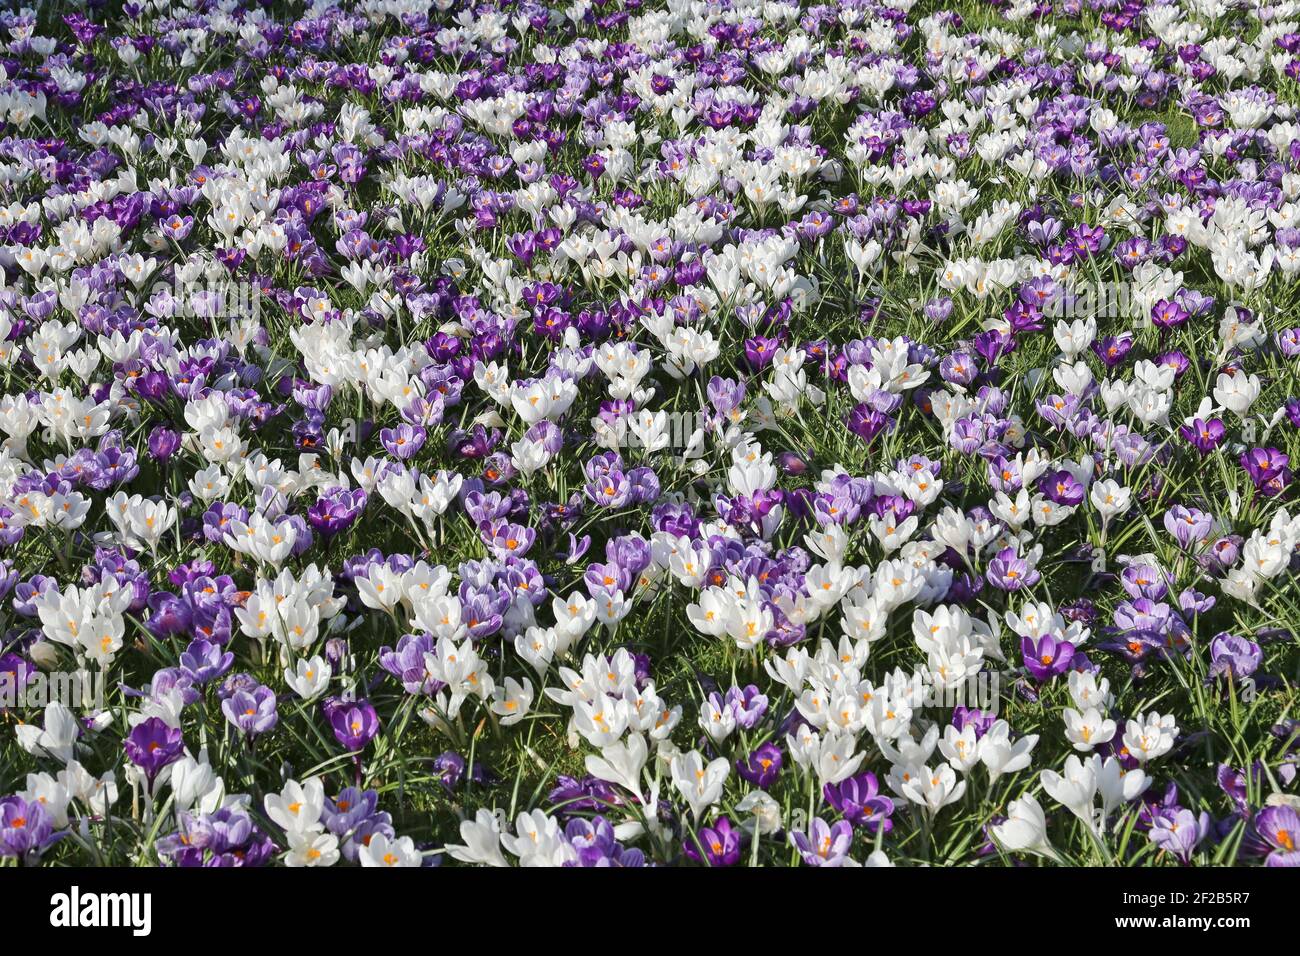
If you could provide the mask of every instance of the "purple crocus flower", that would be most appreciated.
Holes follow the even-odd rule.
[[[682,842],[686,857],[696,862],[706,862],[709,867],[723,867],[732,866],[739,862],[741,851],[741,831],[735,829],[728,818],[722,816],[711,826],[701,828],[696,835],[699,844],[697,848],[695,840],[689,838]]]
[[[1269,806],[1262,809],[1255,818],[1255,828],[1259,836],[1271,850],[1266,860],[1266,865],[1272,867],[1300,867],[1300,849],[1296,849],[1300,841],[1300,813],[1290,806]]]
[[[1189,550],[1209,536],[1213,528],[1214,522],[1213,516],[1198,509],[1175,505],[1166,512],[1163,521],[1165,529],[1175,538],[1182,549]]]
[[[977,740],[983,736],[995,723],[997,718],[995,713],[959,705],[954,708],[952,720],[952,725],[962,732],[968,725],[974,728]]]
[[[406,423],[402,423],[395,428],[386,428],[380,431],[381,443],[390,454],[402,461],[408,460],[417,454],[421,449],[426,441],[427,433],[423,427]]]
[[[1276,448],[1255,447],[1241,454],[1239,461],[1259,492],[1268,497],[1273,497],[1280,493],[1291,480],[1288,455]]]
[[[849,414],[846,424],[849,431],[868,443],[883,430],[891,426],[893,421],[890,416],[871,407],[869,403],[863,402],[855,406]]]
[[[488,524],[480,530],[480,536],[489,549],[496,558],[503,560],[511,556],[521,557],[527,553],[536,539],[536,533],[532,528],[505,521]]]
[[[380,647],[379,662],[381,667],[400,681],[407,694],[423,694],[434,696],[446,686],[428,675],[424,655],[435,651],[435,642],[429,634],[404,634],[399,640],[396,649],[386,646]]]
[[[923,307],[923,312],[928,319],[936,324],[943,324],[952,314],[954,303],[950,297],[938,297],[927,301]]]
[[[1212,662],[1209,675],[1211,679],[1224,674],[1234,681],[1238,681],[1253,675],[1262,661],[1262,649],[1256,642],[1227,632],[1222,632],[1214,637],[1210,646]]]
[[[16,857],[21,860],[27,860],[37,855],[58,838],[53,829],[53,823],[43,803],[39,800],[28,801],[21,796],[14,795],[0,799],[0,857]]]
[[[1028,563],[1017,555],[1014,549],[1009,547],[1001,550],[990,562],[986,572],[986,578],[993,586],[1006,591],[1016,591],[1036,584],[1041,578],[1041,574],[1035,568],[1031,568]]]
[[[745,729],[753,729],[767,712],[768,698],[760,692],[757,686],[749,684],[742,690],[734,686],[728,690],[723,701],[723,707],[731,712],[738,727]]]
[[[842,866],[847,858],[853,838],[853,826],[845,819],[830,825],[820,818],[814,818],[810,823],[807,832],[795,831],[790,833],[790,839],[807,865],[835,867]]]
[[[234,661],[234,654],[223,649],[222,645],[202,639],[194,639],[180,657],[181,669],[197,684],[202,684],[222,676],[230,669]]]
[[[1051,633],[1043,635],[1036,640],[1023,636],[1021,643],[1021,651],[1024,664],[1035,680],[1041,683],[1061,674],[1069,669],[1075,653],[1075,646],[1070,642],[1056,639]]]
[[[157,461],[166,462],[173,456],[180,447],[181,437],[177,432],[164,426],[158,426],[152,430],[148,437],[147,444],[150,456]]]
[[[128,759],[143,771],[151,787],[159,772],[182,755],[184,747],[183,734],[179,728],[172,727],[159,717],[150,717],[134,727],[126,739],[124,745]]]
[[[825,784],[823,794],[828,803],[843,815],[846,820],[855,826],[861,826],[873,835],[878,832],[889,833],[893,826],[891,818],[895,805],[891,798],[879,795],[877,778],[871,772],[862,772],[846,779],[838,784]]]
[[[737,773],[746,781],[766,791],[779,775],[783,764],[783,755],[781,749],[772,742],[765,742],[745,757],[736,761]]]
[[[432,760],[432,768],[438,775],[441,786],[449,793],[453,793],[459,786],[465,771],[465,759],[453,751],[447,751]]]
[[[222,701],[222,709],[229,722],[245,734],[252,736],[264,733],[274,728],[278,722],[278,713],[275,693],[267,686],[258,686],[251,690],[241,688]]]
[[[1049,500],[1062,505],[1077,505],[1082,501],[1086,493],[1082,484],[1068,471],[1062,469],[1046,474],[1039,479],[1038,486],[1042,494]]]
[[[328,538],[345,530],[352,525],[365,507],[367,500],[366,492],[360,487],[350,491],[340,487],[334,487],[325,491],[322,495],[306,512],[306,519],[309,524]]]
[[[1196,848],[1208,834],[1211,826],[1210,814],[1203,811],[1199,816],[1189,809],[1178,809],[1172,812],[1166,811],[1154,815],[1149,833],[1150,840],[1163,850],[1172,853],[1185,865],[1189,863]]]
[[[1223,422],[1216,418],[1205,420],[1197,418],[1190,423],[1179,428],[1179,434],[1203,456],[1214,450],[1223,439],[1226,433],[1226,428]]]
[[[344,748],[350,751],[361,750],[375,737],[379,730],[379,718],[373,705],[366,699],[354,701],[345,701],[327,702],[324,706],[335,737]]]
[[[643,851],[623,847],[617,841],[613,826],[602,815],[589,819],[577,817],[572,819],[565,825],[565,838],[576,852],[578,859],[565,865],[580,867],[641,867],[645,864]]]

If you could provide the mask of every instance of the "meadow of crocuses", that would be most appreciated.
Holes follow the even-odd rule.
[[[538,0],[95,0],[0,13],[0,863],[7,866],[541,866],[1298,865],[1300,517],[1291,465],[1300,449],[1300,2],[581,0],[550,6]]]

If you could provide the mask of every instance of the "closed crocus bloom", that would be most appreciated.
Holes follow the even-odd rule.
[[[1091,763],[1082,761],[1076,756],[1070,755],[1066,760],[1063,772],[1059,773],[1050,769],[1041,771],[1040,779],[1044,789],[1054,799],[1090,827],[1096,827],[1094,800],[1097,790],[1096,770]]]
[[[642,792],[641,774],[647,760],[648,750],[645,738],[640,733],[632,733],[623,741],[603,748],[600,756],[588,755],[585,759],[585,765],[588,772],[598,779],[619,785],[639,796]]]
[[[460,826],[460,834],[463,844],[447,846],[447,852],[454,858],[463,862],[503,867],[508,865],[501,851],[501,835],[497,817],[488,809],[479,809],[474,819],[462,822]]]
[[[209,764],[206,751],[202,751],[198,760],[185,753],[172,766],[169,778],[176,806],[184,811],[197,806],[206,813],[216,810],[225,794],[224,783]]]
[[[165,462],[172,458],[180,446],[181,439],[178,433],[166,427],[160,426],[151,431],[147,443],[150,455],[154,459],[161,462]]]
[[[992,827],[990,832],[995,841],[1009,853],[1029,853],[1056,859],[1056,852],[1047,838],[1044,813],[1033,794],[1027,794],[1008,803],[1006,820]]]
[[[1247,373],[1240,370],[1233,370],[1220,374],[1216,380],[1213,392],[1214,399],[1220,405],[1242,417],[1258,397],[1262,389],[1261,381],[1257,375]]]
[[[1103,827],[1113,812],[1123,804],[1137,799],[1149,786],[1152,780],[1139,768],[1126,770],[1120,759],[1113,756],[1104,758],[1094,753],[1090,759],[1102,800]]]

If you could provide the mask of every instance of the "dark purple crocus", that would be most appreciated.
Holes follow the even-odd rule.
[[[783,765],[783,755],[781,749],[772,742],[765,742],[745,757],[736,761],[737,773],[746,781],[766,791],[779,775]]]
[[[1085,489],[1075,476],[1068,471],[1063,469],[1044,474],[1038,483],[1039,491],[1049,500],[1055,503],[1068,506],[1080,504],[1085,495]]]
[[[1151,313],[1152,322],[1155,327],[1164,330],[1178,328],[1187,322],[1190,317],[1190,313],[1175,301],[1161,299],[1152,306]]]
[[[322,495],[306,512],[306,519],[310,525],[328,538],[345,530],[352,525],[365,507],[367,500],[366,492],[360,487],[349,491],[341,487],[334,487],[325,491]]]
[[[160,770],[181,757],[184,747],[183,735],[180,729],[171,726],[159,717],[150,717],[134,727],[126,739],[124,745],[128,759],[143,771],[151,788]]]
[[[1226,433],[1225,425],[1220,419],[1214,418],[1207,420],[1197,418],[1190,423],[1180,427],[1179,434],[1203,456],[1214,450],[1223,439]]]
[[[447,751],[432,760],[432,768],[438,775],[440,785],[449,793],[453,793],[459,786],[464,774],[466,765],[463,757],[453,751]]]
[[[741,831],[734,828],[728,818],[722,816],[712,826],[701,828],[697,834],[699,846],[696,846],[696,841],[688,837],[682,844],[687,857],[696,862],[706,862],[709,867],[723,867],[732,866],[739,862],[741,851]]]
[[[1289,456],[1276,448],[1255,447],[1241,454],[1239,461],[1259,492],[1267,497],[1275,497],[1290,483]]]
[[[894,801],[888,797],[879,795],[877,778],[871,772],[862,772],[846,779],[838,784],[825,784],[823,792],[826,801],[854,826],[863,828],[873,835],[878,832],[889,833],[892,829],[891,816],[894,810]]]
[[[855,406],[850,413],[846,423],[848,430],[863,440],[868,442],[892,424],[890,416],[872,408],[869,403],[863,402]]]
[[[173,456],[180,447],[181,437],[177,432],[164,426],[158,426],[150,432],[147,442],[150,457],[159,462],[166,462]]]

